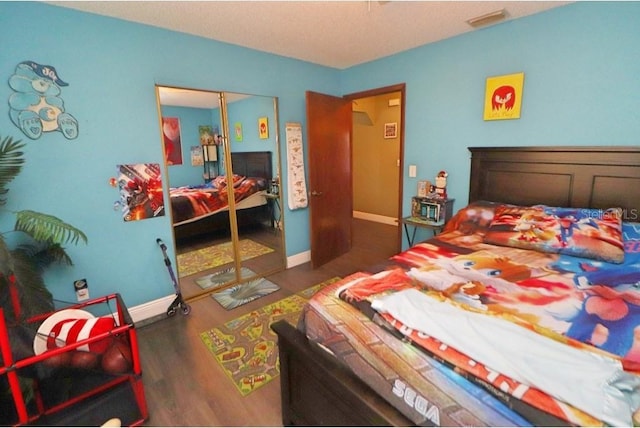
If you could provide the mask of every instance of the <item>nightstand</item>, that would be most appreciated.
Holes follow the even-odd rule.
[[[280,203],[279,194],[271,193],[266,193],[265,195],[269,208],[270,217],[271,225],[276,231],[280,229],[281,210]]]
[[[441,231],[446,223],[453,216],[453,207],[454,199],[445,199],[429,197],[412,197],[412,215],[401,219],[400,222],[403,226],[410,247],[414,245],[417,228],[422,228],[432,230],[434,236]],[[409,228],[412,228],[412,233],[410,234]]]

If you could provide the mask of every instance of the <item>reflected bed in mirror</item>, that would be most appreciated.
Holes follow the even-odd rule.
[[[203,234],[208,234],[218,231],[229,231],[229,213],[227,175],[218,175],[202,184],[170,188],[170,193],[172,216],[175,237],[179,244],[187,238]],[[273,176],[272,169],[272,152],[241,152],[232,154],[233,185],[232,185],[238,221],[238,227],[250,226],[254,223],[258,225],[270,221],[270,212],[266,196]]]
[[[279,195],[272,194],[272,180],[279,180],[279,155],[277,121],[277,104],[274,98],[268,97],[164,87],[157,87],[161,124],[166,117],[176,118],[179,125],[178,135],[180,150],[183,162],[178,164],[168,159],[165,167],[170,189],[170,207],[177,258],[177,268],[182,295],[187,299],[201,296],[250,278],[271,274],[286,268]],[[258,119],[266,119],[266,134],[260,134]],[[232,213],[229,207],[229,196],[234,196],[235,206]],[[166,135],[163,135],[164,154],[168,153]]]

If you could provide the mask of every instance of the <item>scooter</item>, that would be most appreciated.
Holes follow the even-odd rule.
[[[178,309],[180,309],[183,315],[187,315],[191,312],[191,308],[183,299],[179,285],[173,270],[171,262],[167,254],[167,247],[159,237],[155,240],[160,247],[163,253],[164,261],[174,286],[176,297],[167,309],[166,314],[170,317],[175,315]]]

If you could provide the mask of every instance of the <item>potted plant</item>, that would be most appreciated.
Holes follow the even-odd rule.
[[[29,210],[21,210],[13,212],[2,211],[2,207],[7,203],[8,186],[19,174],[25,161],[22,150],[24,144],[10,137],[0,138],[0,215],[14,215],[16,220],[12,231],[0,232],[0,305],[8,328],[13,360],[20,360],[33,354],[33,340],[36,333],[33,325],[23,325],[23,321],[35,315],[54,311],[53,297],[46,287],[43,278],[44,268],[55,262],[61,262],[72,266],[72,260],[61,245],[69,243],[87,242],[87,238],[83,232],[59,219],[50,215]],[[13,411],[7,384],[4,379],[0,379],[0,411],[5,418]],[[13,233],[24,235],[15,240],[18,244],[11,246],[6,238]],[[29,381],[21,381],[21,386],[28,397],[33,396],[27,392],[32,388]],[[4,363],[0,354],[0,367]]]
[[[35,315],[52,311],[54,307],[52,295],[46,288],[43,278],[44,269],[56,261],[72,266],[72,262],[62,245],[69,243],[87,242],[87,238],[83,232],[59,219],[50,215],[29,210],[10,212],[4,211],[2,207],[7,203],[8,186],[19,174],[25,161],[22,149],[24,145],[21,141],[8,137],[0,138],[0,215],[4,216],[11,215],[15,216],[15,223],[12,231],[0,232],[0,307],[4,312],[4,316],[8,326],[19,325],[21,321]],[[14,233],[24,235],[15,241],[20,243],[10,247],[7,238]]]

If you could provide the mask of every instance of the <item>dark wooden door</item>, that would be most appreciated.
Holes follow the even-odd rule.
[[[351,140],[352,112],[351,101],[341,98],[308,91],[306,95],[309,189],[311,263],[314,268],[320,266],[350,250],[352,242],[351,222],[352,218],[352,177]]]

